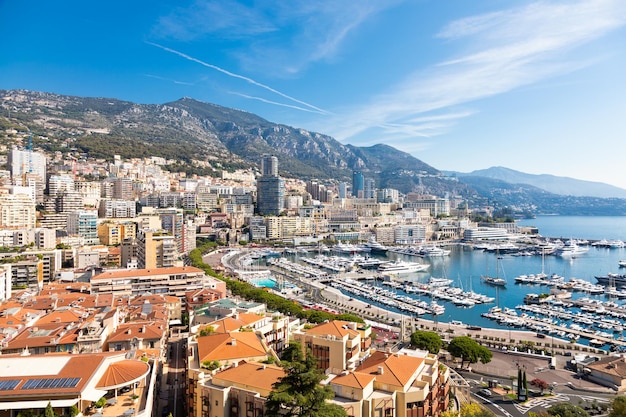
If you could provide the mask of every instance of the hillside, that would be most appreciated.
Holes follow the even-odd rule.
[[[435,192],[445,191],[455,194],[469,194],[468,187],[455,181],[451,181],[433,167],[406,153],[386,145],[363,148],[342,144],[330,136],[270,122],[251,113],[185,98],[170,103],[144,105],[106,98],[86,98],[20,90],[0,90],[3,111],[0,120],[0,126],[11,127],[21,130],[28,128],[32,131],[36,146],[48,152],[76,152],[84,156],[111,160],[114,153],[126,158],[150,155],[177,161],[175,166],[190,173],[216,174],[223,169],[230,170],[240,167],[258,165],[262,155],[268,153],[276,154],[279,158],[280,175],[305,179],[332,179],[350,181],[354,170],[362,171],[366,177],[374,178],[377,188],[393,187],[405,192],[416,190]]]
[[[613,186],[607,184],[545,174],[537,175],[525,173],[503,167],[492,167],[487,169],[473,171],[469,173],[451,172],[445,172],[449,175],[454,175],[462,179],[466,177],[481,177],[504,181],[510,184],[524,184],[539,188],[548,192],[564,196],[612,198],[626,198],[626,190]]]
[[[455,172],[444,173],[411,155],[384,144],[362,147],[342,144],[330,136],[271,122],[251,113],[185,98],[165,104],[139,104],[107,98],[78,97],[20,90],[0,90],[0,143],[6,150],[15,145],[24,147],[24,132],[31,130],[35,149],[49,153],[71,154],[80,159],[95,158],[112,162],[115,153],[123,158],[158,156],[168,160],[169,169],[193,174],[218,176],[221,172],[258,165],[262,155],[268,153],[278,155],[280,176],[295,178],[344,181],[351,182],[352,172],[356,170],[373,179],[377,188],[395,188],[404,193],[415,191],[427,194],[462,196],[473,207],[488,205],[514,208],[517,212],[601,215],[626,215],[626,200],[599,196],[626,197],[626,191],[608,185],[546,175],[531,175],[499,167],[467,174]]]

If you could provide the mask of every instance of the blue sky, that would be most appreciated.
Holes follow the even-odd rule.
[[[624,0],[521,1],[487,0],[430,0],[202,1],[61,1],[4,0],[0,2],[0,38],[3,44],[0,59],[0,88],[34,90],[81,96],[109,97],[142,103],[163,103],[184,97],[249,111],[269,120],[330,135],[342,142],[362,146],[385,143],[405,151],[440,170],[470,171],[499,165],[533,174],[550,174],[603,182],[626,188],[626,4]]]

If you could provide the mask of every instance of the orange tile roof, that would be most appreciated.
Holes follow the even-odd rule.
[[[342,339],[346,335],[355,336],[360,335],[358,331],[349,328],[350,323],[346,321],[335,320],[320,324],[310,329],[305,330],[306,334],[317,335],[332,335]]]
[[[20,383],[12,390],[0,390],[0,402],[5,395],[14,398],[18,396],[25,396],[29,398],[45,396],[50,399],[78,394],[84,390],[92,377],[107,357],[116,356],[124,357],[120,352],[106,352],[87,354],[73,355],[61,353],[53,354],[24,356],[14,355],[0,355],[0,367],[11,366],[26,369],[35,368],[41,371],[17,377],[9,371],[0,375],[0,381],[20,379]],[[27,380],[34,379],[47,379],[50,378],[79,378],[76,387],[39,389],[22,389]],[[61,369],[53,375],[46,371],[46,365],[52,357],[62,360]],[[21,360],[26,365],[20,366]]]
[[[156,322],[129,322],[121,325],[111,334],[107,340],[108,343],[123,341],[128,341],[134,338],[138,338],[146,340],[153,339],[161,339],[166,331],[164,325]]]
[[[243,328],[253,325],[253,324],[265,319],[265,317],[257,314],[249,313],[240,313],[237,317],[229,316],[219,320],[210,323],[206,326],[203,326],[203,328],[210,326],[218,333],[225,333],[231,331],[236,331]]]
[[[359,372],[352,372],[345,375],[340,375],[332,379],[331,384],[340,385],[355,388],[363,389],[373,381],[376,379],[376,376],[365,373]]]
[[[424,359],[406,355],[388,354],[380,351],[376,351],[359,366],[355,371],[376,376],[376,381],[385,384],[404,386],[408,383],[423,363]],[[383,373],[379,374],[379,367],[382,367]]]
[[[272,391],[272,385],[285,375],[283,368],[271,365],[266,365],[244,361],[240,361],[236,366],[232,366],[218,373],[215,377],[219,379],[240,385],[245,385],[267,391]]]
[[[265,356],[267,353],[257,335],[253,332],[230,332],[228,333],[221,333],[203,336],[197,338],[199,358],[201,362],[208,360],[215,360],[220,361],[231,360],[235,360]],[[235,338],[235,345],[231,342]]]
[[[148,373],[150,368],[149,364],[140,360],[123,360],[110,364],[102,377],[96,386],[97,388],[106,389],[109,387],[114,387],[130,383],[135,381]]]
[[[38,325],[23,329],[20,333],[7,343],[6,350],[22,349],[40,347],[53,347],[59,345],[74,344],[77,339],[79,328],[77,325],[71,329],[67,329],[67,324],[59,323],[49,323]]]
[[[65,309],[63,310],[54,310],[37,320],[36,325],[39,326],[50,323],[61,323],[66,324],[73,323],[77,323],[86,319],[91,315],[86,310],[70,309]]]

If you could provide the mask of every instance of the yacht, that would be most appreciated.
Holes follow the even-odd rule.
[[[596,280],[600,284],[618,287],[626,286],[626,274],[622,274],[608,273],[607,275],[601,276],[595,276]]]
[[[619,260],[618,263],[619,267],[626,267],[626,259],[624,260]]]
[[[497,286],[506,286],[507,282],[505,279],[497,277],[485,276],[481,276],[481,280],[486,283],[490,285]]]
[[[398,261],[390,262],[380,265],[378,269],[379,272],[389,274],[407,274],[417,272],[422,272],[427,270],[431,266],[428,264],[424,264],[412,262]]]
[[[437,246],[426,246],[420,249],[420,251],[421,255],[425,257],[438,257],[449,256],[451,252],[450,250],[447,250]]]
[[[372,253],[386,253],[389,249],[385,246],[376,241],[374,238],[370,238],[367,243],[366,243],[362,246],[369,248]]]
[[[559,256],[565,258],[570,258],[578,256],[588,252],[589,248],[588,247],[580,246],[575,242],[571,240],[569,240],[555,250],[553,253],[555,256]]]

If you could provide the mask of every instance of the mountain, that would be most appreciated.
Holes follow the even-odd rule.
[[[257,166],[263,154],[270,153],[278,156],[280,176],[293,178],[346,181],[351,183],[352,171],[362,171],[365,177],[374,179],[376,188],[395,188],[404,193],[414,191],[442,196],[446,193],[465,198],[471,207],[490,205],[520,212],[601,215],[626,215],[626,200],[576,196],[575,192],[582,190],[592,196],[603,189],[614,192],[616,188],[601,184],[549,176],[535,176],[499,167],[468,174],[458,173],[445,174],[411,155],[384,144],[362,147],[342,144],[330,136],[271,122],[251,113],[185,98],[165,104],[140,104],[108,98],[79,97],[21,90],[0,90],[0,149],[6,150],[15,145],[25,147],[25,131],[31,130],[34,150],[43,150],[49,155],[70,154],[79,159],[94,158],[110,162],[116,154],[124,158],[155,156],[166,158],[169,169],[193,174],[218,176],[222,171]]]
[[[453,175],[463,179],[469,176],[474,177],[481,177],[500,180],[510,184],[525,184],[559,195],[567,196],[611,198],[626,198],[626,190],[603,183],[580,180],[567,177],[563,177],[545,174],[537,175],[524,173],[503,167],[492,167],[487,169],[473,171],[469,173],[452,172],[446,171],[446,175]]]
[[[163,104],[139,104],[107,98],[87,98],[21,90],[0,90],[0,100],[3,110],[0,119],[0,130],[11,127],[23,131],[28,127],[33,133],[33,142],[36,147],[48,152],[75,152],[81,155],[111,160],[114,154],[127,158],[142,156],[159,156],[173,161],[174,169],[206,175],[218,175],[219,171],[258,165],[262,155],[269,153],[278,156],[280,176],[304,179],[336,179],[350,182],[353,170],[362,171],[365,177],[373,178],[377,188],[396,188],[403,192],[418,190],[434,193],[447,192],[466,195],[471,191],[464,184],[446,177],[435,168],[406,153],[382,144],[364,148],[342,144],[330,136],[270,122],[254,114],[186,98]]]

